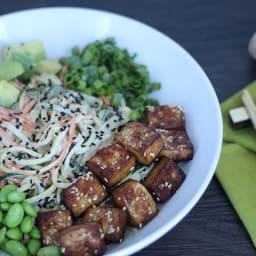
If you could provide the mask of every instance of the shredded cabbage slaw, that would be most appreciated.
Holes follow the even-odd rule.
[[[34,76],[29,84],[24,85],[19,82],[16,83],[24,90],[19,100],[12,109],[7,109],[0,107],[0,151],[0,168],[2,177],[11,177],[20,185],[19,190],[24,191],[27,195],[27,201],[40,208],[53,208],[61,206],[61,200],[60,195],[62,190],[66,188],[79,177],[83,175],[87,172],[86,161],[100,149],[112,143],[118,128],[129,121],[130,108],[127,107],[124,102],[118,107],[104,107],[104,102],[100,98],[69,90],[64,89],[61,81],[57,76],[44,74]]]

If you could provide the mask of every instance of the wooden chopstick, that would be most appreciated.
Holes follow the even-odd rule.
[[[242,92],[242,96],[241,98],[243,102],[249,116],[252,122],[254,128],[256,131],[256,107],[252,98],[248,91],[249,90],[244,89]]]

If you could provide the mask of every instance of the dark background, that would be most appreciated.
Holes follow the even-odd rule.
[[[92,8],[106,10],[132,17],[157,29],[169,36],[183,46],[200,64],[208,75],[216,91],[218,97],[221,102],[256,78],[256,62],[252,61],[248,55],[247,46],[252,33],[256,30],[256,0],[250,0],[158,0],[87,0],[81,1],[75,0],[71,1],[65,0],[60,1],[40,0],[35,1],[29,0],[24,1],[0,0],[0,14],[28,8],[54,6],[72,6]],[[249,237],[216,178],[214,177],[207,190],[199,202],[185,219],[166,235],[151,245],[135,255],[182,256],[204,255],[209,256],[240,256],[244,255],[248,256],[256,254]]]

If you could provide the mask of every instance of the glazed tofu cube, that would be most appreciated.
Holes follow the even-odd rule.
[[[90,222],[92,223],[87,223],[73,226],[60,231],[59,238],[59,243],[61,250],[62,255],[67,256],[81,256],[102,255],[106,252],[106,247],[104,239],[104,234],[101,227],[100,223],[94,222]]]
[[[124,234],[127,220],[127,213],[124,211],[118,208],[102,207],[98,206],[100,207],[90,207],[85,213],[83,217],[83,221],[84,223],[89,222],[100,222],[105,236],[105,239],[112,242],[121,242],[123,239]]]
[[[153,160],[157,157],[163,146],[163,143],[159,134],[155,132],[152,128],[147,127],[141,122],[134,121],[129,123],[122,128],[120,132],[116,136],[116,141],[129,151],[134,154],[138,161],[146,165],[151,164]]]
[[[146,187],[139,182],[134,180],[128,180],[122,184],[112,191],[112,195],[115,202],[118,207],[123,209],[127,211],[130,224],[136,227],[140,228],[146,223],[152,219],[158,213],[158,209],[154,200],[151,195],[146,188]]]
[[[85,176],[80,178],[70,186],[68,188],[64,189],[61,195],[62,196],[62,200],[67,208],[71,211],[74,216],[77,217],[84,213],[88,207],[99,204],[101,202],[106,198],[108,194],[105,186],[101,184],[97,178],[92,172],[88,172]]]
[[[185,123],[184,118],[184,114],[180,107],[176,106],[171,106],[165,105],[163,106],[149,106],[147,110],[147,116],[149,124],[149,126],[154,128],[169,129],[184,129]]]
[[[193,157],[194,153],[194,149],[193,144],[192,144],[190,139],[185,130],[170,130],[156,129],[156,130],[160,135],[164,145],[160,153],[160,155],[168,157],[176,161],[187,160],[191,160]]]
[[[100,180],[108,187],[111,187],[116,184],[122,179],[127,176],[130,170],[135,166],[136,162],[135,157],[125,150],[121,145],[117,144],[113,144],[104,148],[96,153],[87,163],[88,168],[97,175]]]
[[[185,178],[185,174],[184,173],[177,165],[174,161],[168,158],[164,157],[160,161],[154,168],[146,178],[143,183],[147,188],[156,200],[158,202],[163,202],[170,198],[177,190],[181,185],[183,182]]]
[[[38,226],[41,232],[42,236],[42,241],[44,245],[52,245],[57,244],[58,240],[58,235],[59,231],[72,225],[73,224],[71,216],[71,212],[68,210],[52,210],[54,211],[40,212],[39,211],[38,218]]]

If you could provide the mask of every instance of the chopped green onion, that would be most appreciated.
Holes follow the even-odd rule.
[[[112,106],[119,106],[123,101],[133,110],[130,117],[132,119],[137,119],[142,118],[147,105],[151,103],[157,104],[157,101],[149,98],[148,94],[154,91],[159,90],[161,86],[160,83],[151,82],[148,70],[145,65],[137,63],[135,60],[137,56],[136,54],[131,55],[128,50],[119,48],[113,38],[109,38],[101,41],[97,40],[89,44],[80,51],[77,46],[72,49],[72,55],[61,59],[61,63],[68,66],[68,70],[63,70],[59,72],[63,76],[65,85],[69,88],[75,90],[91,95],[98,96],[107,96],[110,98]]]

